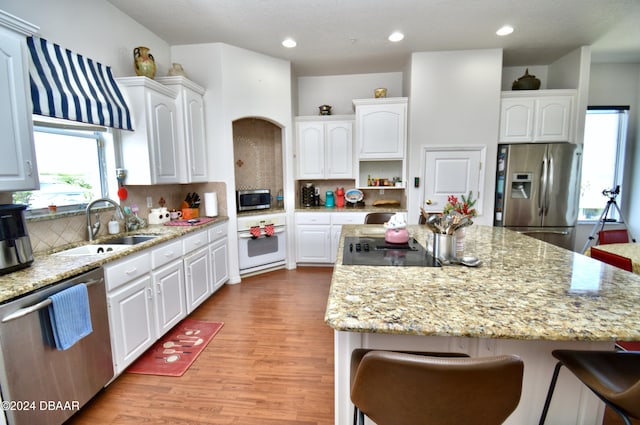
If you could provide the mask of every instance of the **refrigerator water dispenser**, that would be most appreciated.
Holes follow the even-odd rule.
[[[533,173],[514,173],[512,177],[511,192],[511,199],[529,199],[531,194],[532,182]]]

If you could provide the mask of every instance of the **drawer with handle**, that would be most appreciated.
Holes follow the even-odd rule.
[[[119,261],[103,265],[107,291],[111,291],[128,282],[151,271],[151,257],[150,252],[147,251],[142,253],[129,256]]]

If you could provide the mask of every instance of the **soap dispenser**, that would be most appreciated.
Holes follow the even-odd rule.
[[[120,227],[119,223],[114,216],[109,222],[108,225],[108,233],[114,235],[112,234],[116,234],[120,232]]]

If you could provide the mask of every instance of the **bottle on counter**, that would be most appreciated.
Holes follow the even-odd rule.
[[[279,190],[276,197],[276,204],[277,208],[282,208],[284,207],[283,198],[283,191],[281,190]]]
[[[344,207],[345,203],[345,193],[344,188],[340,187],[338,187],[335,192],[335,201],[336,207],[340,208]]]

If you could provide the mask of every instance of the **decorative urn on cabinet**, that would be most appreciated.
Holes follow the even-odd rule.
[[[149,53],[149,48],[143,46],[139,46],[133,49],[134,64],[134,68],[137,76],[145,76],[153,80],[156,70],[156,66],[155,61],[153,55]]]

